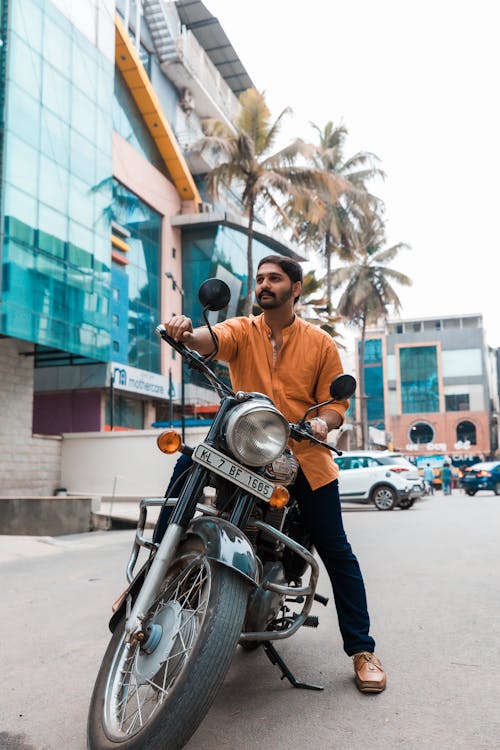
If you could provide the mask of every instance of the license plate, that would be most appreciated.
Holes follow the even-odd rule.
[[[260,476],[245,468],[210,446],[200,442],[195,449],[192,458],[196,462],[205,466],[215,473],[228,479],[233,483],[260,498],[269,501],[274,490],[274,485]]]

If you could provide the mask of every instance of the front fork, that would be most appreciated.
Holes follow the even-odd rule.
[[[168,570],[174,559],[181,540],[196,510],[197,499],[200,495],[207,481],[208,471],[201,467],[195,467],[185,484],[177,502],[162,540],[125,624],[126,641],[130,641],[142,632],[144,619],[151,608],[159,592]]]

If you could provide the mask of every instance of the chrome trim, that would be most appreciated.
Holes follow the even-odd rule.
[[[262,588],[290,597],[304,596],[305,600],[301,611],[288,629],[283,631],[270,631],[242,633],[239,641],[248,641],[279,640],[290,637],[294,633],[303,625],[308,616],[312,606],[319,576],[319,566],[311,552],[304,547],[273,527],[261,521],[256,520],[251,524],[266,534],[276,539],[304,559],[311,568],[311,573],[308,585],[297,587],[288,586],[270,582],[262,583]]]

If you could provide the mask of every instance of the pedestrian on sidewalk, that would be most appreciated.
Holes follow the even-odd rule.
[[[426,488],[426,493],[434,496],[434,489],[433,485],[434,477],[434,471],[430,464],[431,463],[427,463],[424,469],[423,476]]]
[[[441,477],[443,492],[444,495],[450,495],[452,492],[452,471],[449,462],[446,462],[443,466],[441,470]]]

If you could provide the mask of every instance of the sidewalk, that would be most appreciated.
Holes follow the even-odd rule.
[[[76,539],[81,544],[94,544],[105,536],[107,545],[113,536],[105,533],[110,530],[118,531],[132,530],[136,527],[139,517],[139,508],[140,498],[131,498],[125,501],[121,499],[113,501],[101,501],[98,510],[93,513],[94,529],[93,533],[57,537],[26,535],[0,535],[0,564],[33,557],[46,557],[57,554],[63,550],[73,545]],[[342,512],[360,512],[374,510],[374,506],[352,503],[342,503]],[[150,507],[147,512],[146,530],[154,528],[160,511],[160,507]]]

